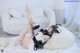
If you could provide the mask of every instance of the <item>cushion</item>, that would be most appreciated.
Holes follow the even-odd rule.
[[[71,32],[65,28],[61,26],[59,26],[59,29],[62,31],[58,34],[59,33],[53,33],[53,35],[51,39],[47,41],[47,42],[44,46],[45,49],[57,50],[58,49],[67,49],[73,46],[74,46],[75,40],[75,38],[73,34],[71,33],[73,32]]]
[[[12,8],[9,10],[9,14],[14,17],[19,18],[23,17],[23,15],[19,10]]]
[[[12,32],[14,33],[12,34],[20,34],[20,33],[25,26],[28,22],[28,19],[25,17],[20,18],[12,17],[9,22],[9,26],[11,26],[7,29],[10,30]]]

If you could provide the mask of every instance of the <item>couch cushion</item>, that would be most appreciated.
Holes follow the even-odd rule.
[[[44,46],[45,49],[58,50],[59,48],[59,50],[63,49],[67,49],[73,46],[75,46],[75,38],[73,33],[68,30],[64,27],[60,26],[58,26],[61,32],[59,34],[57,33],[53,33],[52,38],[51,36],[51,40],[50,38]]]
[[[28,22],[27,18],[26,17],[18,18],[13,17],[13,18],[10,19],[9,26],[10,26],[8,30],[10,30],[16,32],[17,34],[20,33],[20,32],[25,26]]]
[[[12,9],[9,9],[9,14],[13,16],[14,17],[19,18],[23,17],[23,14],[18,10],[14,8],[10,8]]]
[[[19,34],[21,31],[25,26],[28,22],[28,19],[23,17],[24,18],[19,18],[21,19],[17,18],[13,17],[15,18],[11,18],[9,24],[10,28],[8,30],[14,31],[15,33]],[[33,20],[34,24],[32,25],[40,25],[40,28],[38,29],[44,28],[48,26],[48,22],[46,18],[47,17],[33,17]]]

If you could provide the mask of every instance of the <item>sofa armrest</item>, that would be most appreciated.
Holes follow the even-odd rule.
[[[45,14],[48,18],[49,22],[49,26],[55,25],[56,23],[55,14],[53,10],[49,8],[45,8],[44,11]]]
[[[4,32],[6,28],[7,30],[7,28],[9,25],[9,21],[10,17],[9,13],[5,12],[1,14],[2,24],[2,25]]]

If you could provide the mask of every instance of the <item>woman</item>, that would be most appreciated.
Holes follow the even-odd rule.
[[[44,46],[47,42],[52,36],[54,32],[56,33],[60,33],[60,31],[58,31],[58,26],[56,25],[52,25],[52,26],[47,29],[49,30],[45,29],[39,29],[41,30],[37,33],[38,34],[33,37],[34,45],[34,50],[36,50],[40,48],[43,48]]]
[[[19,38],[17,38],[17,39],[14,43],[14,45],[20,44],[18,43],[21,42],[24,48],[25,48],[29,49],[29,45],[32,38],[35,34],[36,32],[35,31],[37,30],[33,30],[33,25],[34,23],[33,22],[31,13],[29,8],[27,4],[25,10],[27,17],[28,15],[28,23],[24,29],[22,31],[19,36]],[[53,32],[53,28],[51,27],[49,27],[48,30],[49,34],[52,34],[49,36],[42,36],[45,42],[52,36]],[[44,33],[44,35],[45,35],[45,34]],[[47,33],[47,35],[48,35],[48,34]]]

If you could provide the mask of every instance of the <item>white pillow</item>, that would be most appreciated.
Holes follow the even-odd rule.
[[[23,17],[23,15],[19,10],[12,8],[9,10],[9,14],[13,16],[14,17],[19,18]]]
[[[71,33],[73,32],[71,32],[65,28],[61,26],[59,26],[59,29],[62,31],[58,34],[59,33],[53,33],[53,35],[50,40],[48,40],[46,44],[44,46],[45,49],[57,50],[60,49],[66,49],[71,47],[74,46],[75,40],[75,38],[73,34]]]

